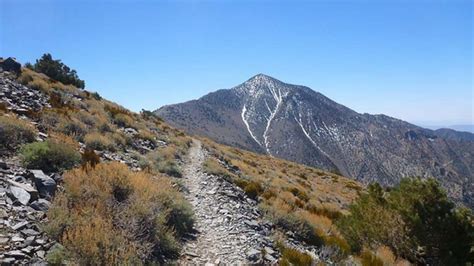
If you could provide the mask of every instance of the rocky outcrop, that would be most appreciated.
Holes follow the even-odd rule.
[[[31,175],[42,173],[42,179],[51,178],[45,175],[40,171],[29,171],[19,166],[18,160],[12,158],[8,162],[2,161],[1,163],[4,167],[0,171],[0,262],[3,265],[14,264],[25,264],[44,263],[45,257],[48,252],[54,244],[41,229],[41,225],[45,222],[46,216],[50,203],[49,196],[38,192],[42,190],[37,187],[35,180],[31,179]]]
[[[9,57],[6,59],[1,58],[0,61],[0,71],[6,71],[18,74],[21,72],[21,64],[18,62],[17,62],[15,58]]]
[[[49,97],[43,93],[39,91],[30,89],[27,87],[18,83],[12,79],[8,77],[10,75],[6,72],[0,72],[0,104],[5,105],[6,109],[21,115],[25,115],[40,111],[44,108],[50,107],[49,101]]]

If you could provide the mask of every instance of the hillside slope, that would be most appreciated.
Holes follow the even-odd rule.
[[[384,185],[397,184],[403,176],[435,177],[443,184],[451,197],[466,204],[472,208],[474,204],[474,142],[469,140],[469,136],[432,131],[383,115],[360,114],[331,100],[323,95],[303,86],[287,84],[270,77],[260,74],[231,89],[213,92],[199,99],[180,104],[165,106],[154,112],[172,125],[194,135],[206,136],[221,143],[282,158],[304,164],[337,172],[365,183],[376,181]]]
[[[337,246],[328,241],[328,249],[307,241],[312,238],[336,239],[346,245],[329,216],[346,212],[349,205],[363,189],[357,182],[316,169],[219,145],[208,140],[202,140],[204,148],[196,148],[189,137],[147,112],[136,114],[93,93],[64,84],[28,69],[22,69],[18,76],[4,71],[0,72],[0,149],[1,161],[0,182],[2,209],[1,214],[8,218],[1,236],[0,250],[5,251],[0,260],[4,263],[66,262],[84,264],[113,264],[123,261],[135,264],[153,262],[192,261],[201,263],[218,261],[251,263],[285,260],[285,252],[307,256],[314,261],[331,262],[339,254]],[[234,232],[239,237],[231,238],[235,242],[222,245],[228,234]],[[276,222],[283,219],[291,219],[293,226],[288,228]],[[311,229],[304,236],[299,230],[301,224]],[[50,187],[46,188],[38,180],[43,180]],[[248,163],[254,160],[260,161],[260,165]],[[237,257],[229,257],[228,249]],[[195,243],[201,243],[197,252]]]

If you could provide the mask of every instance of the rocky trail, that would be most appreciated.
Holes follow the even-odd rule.
[[[192,238],[185,244],[180,264],[218,265],[219,264],[251,264],[264,262],[269,264],[277,260],[278,254],[270,237],[272,224],[261,220],[261,215],[257,206],[257,202],[247,197],[241,189],[221,177],[204,173],[202,167],[206,157],[206,152],[199,141],[195,140],[190,150],[188,161],[183,167],[184,177],[184,185],[187,190],[185,196],[192,204],[195,214],[195,228],[196,232]]]

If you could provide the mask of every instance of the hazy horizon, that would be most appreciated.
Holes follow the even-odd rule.
[[[472,73],[472,3],[468,1],[436,1],[400,2],[390,1],[314,2],[258,1],[226,2],[208,1],[150,2],[111,1],[97,3],[93,1],[63,2],[58,1],[1,1],[0,57],[15,56],[23,63],[32,62],[47,51],[76,70],[89,90],[97,91],[105,97],[135,111],[142,109],[154,110],[161,106],[195,99],[215,90],[230,88],[239,84],[258,73],[264,73],[287,83],[307,86],[360,113],[385,114],[423,126],[438,125],[474,124]]]

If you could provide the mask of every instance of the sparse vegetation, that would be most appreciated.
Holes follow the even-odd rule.
[[[69,262],[73,264],[123,264],[160,263],[165,258],[177,258],[180,247],[179,239],[191,229],[193,222],[191,208],[174,188],[168,176],[181,178],[180,164],[192,140],[182,132],[172,128],[148,111],[135,114],[92,93],[88,93],[48,78],[44,75],[25,69],[19,78],[21,82],[50,96],[51,108],[44,109],[33,117],[39,129],[49,134],[49,140],[35,143],[36,129],[30,124],[10,114],[0,117],[0,145],[2,150],[11,151],[25,144],[19,151],[24,164],[27,168],[38,168],[48,172],[66,171],[64,189],[58,193],[49,212],[47,230],[50,236],[63,244],[48,255],[48,260],[54,264]],[[264,214],[282,231],[292,231],[298,239],[312,245],[335,247],[331,254],[333,261],[340,261],[349,254],[356,255],[363,265],[393,265],[405,258],[415,263],[458,265],[474,260],[471,248],[474,237],[471,211],[453,206],[435,180],[406,179],[389,191],[375,185],[369,186],[367,193],[359,183],[337,175],[297,164],[224,146],[203,140],[210,157],[204,162],[204,169],[207,173],[221,176],[243,189],[249,197],[257,200]],[[94,150],[111,151],[140,161],[141,172],[131,172],[125,165],[116,163],[103,164]],[[311,259],[308,255],[286,247],[280,247],[283,265],[310,265]],[[133,146],[145,139],[153,143],[152,147],[141,150]],[[78,151],[78,139],[87,145],[82,155]],[[126,130],[122,128],[130,126],[134,130]],[[6,106],[0,106],[3,111],[7,112]]]
[[[36,129],[27,122],[17,118],[13,116],[0,116],[0,154],[8,152],[12,152],[22,144],[31,142],[35,140],[36,134]]]
[[[36,63],[32,65],[30,64],[27,65],[29,68],[39,73],[42,73],[55,80],[67,85],[71,84],[78,88],[85,89],[85,82],[78,77],[77,72],[61,62],[61,60],[54,60],[50,54],[46,52],[40,59],[36,60]]]
[[[181,177],[182,175],[181,171],[176,161],[179,157],[174,147],[169,146],[164,148],[156,150],[147,154],[147,159],[149,163],[148,164],[151,168],[160,173],[164,173],[170,176],[177,177]]]
[[[35,142],[28,144],[21,148],[20,152],[23,164],[26,168],[33,169],[40,169],[46,172],[57,172],[73,168],[80,163],[81,157],[79,153],[71,142],[67,142],[51,139],[44,142]]]
[[[89,148],[102,151],[103,150],[115,150],[115,147],[113,142],[108,137],[96,132],[95,132],[87,134],[84,138],[84,142],[88,148]]]
[[[279,265],[286,266],[293,265],[308,266],[312,265],[312,260],[311,256],[303,252],[284,246],[284,244],[280,243],[278,243],[278,247],[281,253],[281,257],[280,260]]]
[[[471,212],[463,208],[455,208],[454,204],[450,202],[438,182],[433,179],[422,180],[423,179],[404,179],[390,191],[384,191],[378,184],[369,186],[368,193],[361,196],[350,208],[350,215],[342,217],[338,223],[340,230],[355,251],[360,251],[364,246],[374,250],[381,244],[390,247],[397,255],[415,262],[420,263],[451,265],[460,265],[473,260],[472,244],[474,240],[474,231]]]
[[[276,226],[282,230],[295,232],[297,237],[309,244],[318,245],[326,245],[334,247],[333,259],[338,260],[350,253],[350,246],[333,223],[339,217],[348,210],[342,209],[341,204],[348,204],[357,198],[358,193],[361,189],[359,184],[343,177],[333,178],[334,174],[325,172],[286,161],[268,157],[216,144],[209,141],[203,140],[212,156],[204,163],[204,170],[209,173],[222,176],[244,189],[248,195],[260,201],[260,205],[267,218],[273,221]]]
[[[143,172],[131,172],[125,165],[118,163],[99,164],[94,168],[89,166],[84,169],[77,169],[66,172],[64,176],[64,190],[57,195],[48,214],[49,222],[46,228],[49,235],[63,244],[69,255],[68,259],[79,264],[101,264],[105,265],[116,264],[158,263],[164,258],[176,258],[180,248],[178,241],[179,237],[189,231],[193,223],[191,209],[181,196],[171,187],[171,183],[165,178],[160,176],[156,178]]]

